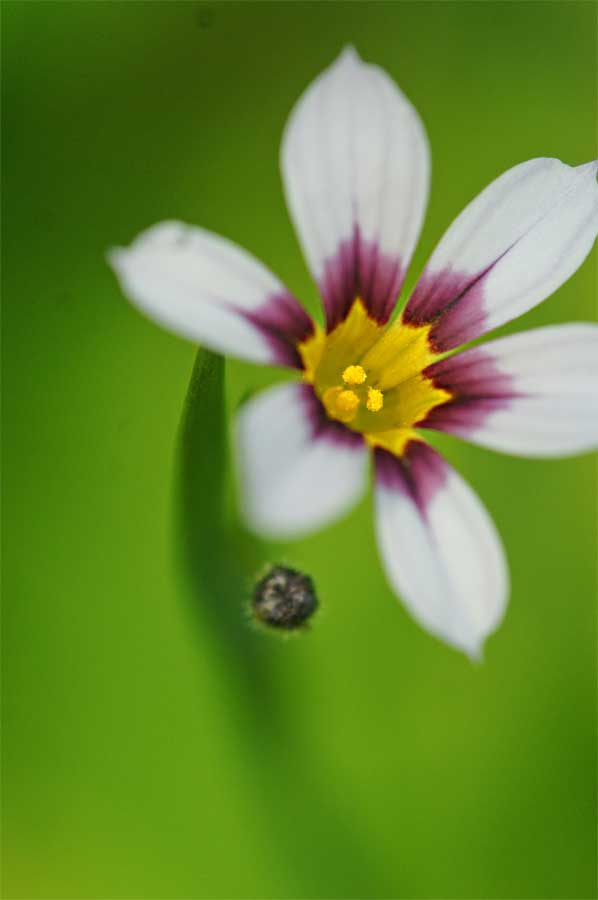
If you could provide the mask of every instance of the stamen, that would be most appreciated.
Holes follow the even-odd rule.
[[[360,402],[358,397],[352,390],[341,390],[336,399],[336,404],[340,412],[347,415],[352,415],[356,410]]]
[[[367,400],[366,404],[367,408],[370,412],[378,412],[383,408],[384,400],[382,391],[373,388],[369,388]]]
[[[358,365],[351,365],[346,367],[342,374],[343,381],[349,385],[359,385],[364,383],[366,379],[366,373],[362,366]]]
[[[354,391],[346,389],[340,386],[336,386],[326,390],[322,398],[323,403],[330,417],[347,424],[353,420],[357,414],[360,403],[360,399]]]

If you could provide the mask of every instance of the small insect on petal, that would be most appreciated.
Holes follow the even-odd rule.
[[[294,630],[302,627],[317,609],[318,603],[313,582],[310,577],[290,568],[276,565],[255,585],[252,601],[252,609],[259,622],[274,628],[286,630]]]

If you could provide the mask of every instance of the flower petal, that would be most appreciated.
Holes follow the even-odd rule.
[[[432,410],[418,426],[443,430],[496,450],[526,456],[554,456],[583,452],[598,447],[598,324],[576,323],[542,328],[502,338],[454,355],[430,366],[425,373],[436,385],[452,392],[456,399]]]
[[[309,316],[275,276],[249,253],[227,240],[204,230],[176,222],[163,222],[141,233],[129,248],[110,251],[109,260],[120,281],[123,291],[135,305],[150,318],[177,334],[215,350],[255,362],[302,367],[296,344],[312,334],[313,324]]]
[[[508,572],[500,539],[489,515],[473,491],[449,465],[427,444],[415,439],[408,445],[402,459],[382,449],[375,450],[376,472],[376,519],[379,547],[389,580],[414,618],[428,631],[474,658],[480,657],[484,638],[498,626],[506,607],[508,592]]]
[[[357,295],[362,298],[372,316],[384,323],[391,314],[421,228],[429,188],[429,150],[424,128],[414,108],[382,69],[363,63],[353,48],[348,48],[307,89],[291,113],[282,141],[281,164],[288,206],[307,261],[322,293],[329,331],[343,319]]]
[[[403,313],[403,321],[415,325],[432,324],[430,338],[437,351],[446,351],[469,341],[525,312],[551,294],[577,270],[589,252],[598,232],[598,186],[596,182],[597,162],[573,168],[555,159],[535,159],[514,167],[492,182],[455,220],[434,251]]]
[[[259,533],[279,539],[306,533],[323,525],[340,516],[357,501],[364,489],[368,455],[361,435],[349,430],[339,423],[328,420],[310,385],[286,383],[267,390],[248,402],[240,411],[237,421],[237,453],[243,496],[244,515],[251,527]]]

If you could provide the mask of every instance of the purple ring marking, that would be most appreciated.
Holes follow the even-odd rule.
[[[443,459],[432,447],[420,440],[411,440],[406,445],[402,457],[398,457],[389,451],[379,447],[375,448],[374,455],[377,482],[382,487],[391,491],[397,491],[412,500],[424,518],[434,497],[443,486],[448,475],[449,467]]]
[[[403,322],[415,326],[431,325],[430,340],[435,350],[442,352],[452,349],[473,339],[483,332],[487,316],[484,306],[484,294],[483,290],[485,277],[492,270],[493,264],[478,274],[461,273],[447,269],[434,273],[423,273],[418,282],[403,312]]]
[[[382,253],[376,240],[366,240],[361,236],[359,226],[355,225],[352,237],[340,242],[336,252],[325,261],[323,276],[319,283],[326,315],[327,332],[331,331],[345,319],[357,297],[361,298],[370,316],[382,325],[387,322],[393,310],[404,279],[405,272],[399,256]]]
[[[254,310],[236,310],[261,331],[268,342],[274,354],[274,359],[277,364],[302,369],[303,365],[297,345],[313,335],[315,327],[311,317],[291,294],[286,292],[271,296],[261,306]]]
[[[434,429],[453,433],[463,437],[469,436],[482,426],[488,416],[498,410],[507,408],[514,399],[522,394],[515,389],[513,377],[500,369],[496,361],[484,347],[476,347],[430,365],[424,371],[424,375],[432,380],[435,387],[446,390],[453,394],[453,399],[432,409],[423,420],[417,423],[417,427]]]
[[[486,278],[494,268],[522,238],[518,239],[481,270],[473,273],[460,272],[449,267],[435,272],[423,272],[402,314],[403,319],[406,323],[418,326],[432,324],[430,340],[434,349],[441,352],[453,349],[478,337],[486,331],[487,313],[484,302],[484,289]]]

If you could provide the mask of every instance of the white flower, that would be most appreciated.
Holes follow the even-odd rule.
[[[282,140],[281,164],[287,202],[306,259],[322,295],[327,330],[314,323],[284,285],[246,251],[204,230],[173,222],[158,224],[109,257],[126,295],[145,313],[172,331],[215,350],[260,363],[283,364],[301,371],[300,381],[273,387],[244,405],[238,420],[238,455],[247,521],[256,531],[280,538],[308,532],[343,514],[363,493],[370,450],[375,461],[376,525],[380,551],[389,580],[415,619],[436,635],[474,657],[505,611],[509,575],[502,548],[490,517],[473,491],[422,437],[416,429],[435,428],[508,453],[543,457],[584,451],[598,445],[598,326],[589,323],[550,327],[496,340],[446,357],[451,350],[526,312],[568,279],[588,254],[598,231],[597,163],[572,168],[555,159],[537,158],[514,167],[492,182],[455,220],[434,251],[400,318],[388,324],[423,222],[430,178],[427,136],[415,110],[383,70],[363,63],[351,48],[311,84],[293,110]]]

